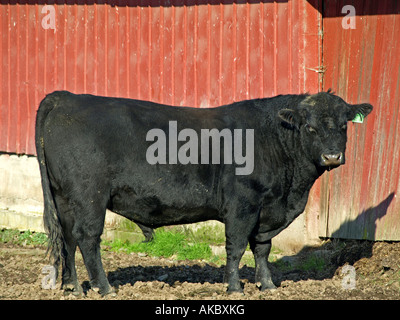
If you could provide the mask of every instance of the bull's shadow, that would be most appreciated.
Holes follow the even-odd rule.
[[[117,287],[127,284],[133,285],[139,281],[143,282],[160,281],[172,286],[178,285],[185,282],[192,283],[205,283],[207,282],[211,284],[223,282],[224,266],[218,266],[210,264],[194,264],[186,265],[182,260],[182,262],[169,266],[132,266],[115,270],[108,273],[108,279],[112,285]],[[254,276],[254,269],[246,267],[240,270],[240,275],[242,279],[247,279],[251,280]]]
[[[371,257],[376,233],[376,222],[386,215],[388,209],[396,193],[392,192],[379,205],[370,208],[364,211],[353,220],[343,223],[337,230],[332,233],[330,240],[318,248],[306,246],[294,256],[284,257],[271,264],[274,282],[279,286],[282,281],[289,280],[296,281],[309,279],[320,280],[332,278],[338,267],[348,264],[352,265],[360,259]],[[349,234],[352,234],[354,238],[358,235],[368,236],[368,240],[347,239]]]
[[[279,286],[285,280],[297,281],[310,279],[317,280],[332,278],[337,268],[347,263],[352,264],[361,259],[371,257],[374,242],[370,240],[343,240],[335,239],[318,248],[305,246],[300,252],[293,256],[280,258],[276,261],[269,263],[274,283]],[[218,266],[214,264],[189,262],[175,263],[170,266],[133,266],[117,269],[108,273],[108,279],[113,286],[118,287],[127,284],[133,285],[139,281],[145,282],[158,280],[172,286],[182,282],[197,283],[223,283],[224,266]],[[368,231],[374,238],[376,227],[376,221],[384,216],[395,195],[391,193],[388,197],[377,206],[368,209],[360,214],[355,220],[344,223],[332,234],[332,238],[340,238],[349,230],[355,230],[367,220],[370,227]],[[243,266],[240,270],[240,279],[247,279],[249,283],[254,283],[254,267]],[[323,265],[319,267],[311,262],[316,260],[323,261]]]

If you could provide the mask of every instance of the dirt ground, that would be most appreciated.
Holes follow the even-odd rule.
[[[186,300],[191,299],[240,300],[244,299],[257,300],[296,299],[400,299],[400,243],[393,243],[350,241],[332,241],[319,248],[306,248],[296,255],[287,257],[283,256],[270,264],[274,282],[278,287],[275,291],[260,292],[254,280],[254,268],[242,265],[240,272],[245,294],[228,295],[223,280],[224,267],[202,261],[177,261],[169,259],[148,257],[143,254],[128,254],[120,252],[103,251],[103,263],[111,285],[118,289],[118,294],[114,297],[102,297],[96,292],[90,289],[88,278],[81,256],[77,253],[77,265],[78,275],[85,292],[82,298],[64,294],[60,289],[60,280],[57,281],[56,289],[42,289],[43,267],[49,262],[45,257],[45,248],[40,247],[0,244],[0,299],[22,300],[27,299],[75,300],[80,299],[139,299]],[[325,261],[319,269],[307,268],[307,261],[313,261],[310,256],[321,258]]]

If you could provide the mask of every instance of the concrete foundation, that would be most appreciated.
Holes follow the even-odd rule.
[[[44,232],[42,217],[43,209],[43,201],[40,176],[39,167],[36,157],[23,155],[23,156],[4,154],[0,154],[0,228],[10,228],[22,230],[28,230],[40,232]],[[319,243],[318,236],[310,237],[307,231],[306,215],[302,214],[286,229],[273,239],[273,245],[285,252],[292,253],[298,252],[306,245],[315,245]],[[120,237],[137,239],[137,232],[129,232],[120,228],[126,219],[107,210],[104,234],[104,238],[113,238]],[[190,225],[186,226],[195,230],[201,227],[210,226],[210,230],[223,232],[224,228],[223,224],[213,221]]]

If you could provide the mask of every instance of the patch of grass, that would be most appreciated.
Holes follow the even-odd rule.
[[[27,231],[21,231],[13,229],[2,229],[0,232],[0,243],[10,243],[20,245],[36,245],[43,246],[47,245],[47,235],[43,233],[37,232],[33,232],[29,230]]]
[[[128,241],[123,241],[117,240],[110,242],[105,241],[104,244],[110,247],[111,250],[118,251],[123,251],[128,253],[135,252],[139,252],[158,257],[170,257],[174,256],[179,260],[183,260],[188,259],[192,260],[201,259],[206,259],[210,258],[212,254],[210,246],[205,243],[189,242],[185,234],[179,232],[167,231],[161,228],[156,230],[155,233],[154,240],[147,243],[139,242],[141,243],[131,243]]]
[[[241,264],[246,265],[246,266],[255,268],[255,262],[253,254],[246,254],[242,257],[241,262]]]
[[[305,259],[299,266],[300,269],[306,271],[320,271],[324,270],[327,266],[326,263],[327,263],[325,258],[323,257],[318,256],[314,255],[311,255]]]
[[[189,241],[194,242],[201,242],[208,243],[211,245],[225,245],[225,228],[220,224],[212,225],[203,223],[199,223],[196,229],[191,228],[185,225],[182,225],[183,232],[187,237]]]
[[[155,236],[153,241],[148,243],[140,242],[131,242],[128,240],[122,240],[118,239],[111,241],[102,240],[102,245],[113,251],[120,251],[128,253],[144,253],[150,256],[159,257],[171,258],[179,260],[205,260],[218,265],[222,265],[226,263],[226,254],[217,255],[213,255],[210,245],[215,244],[215,239],[205,239],[197,234],[193,234],[191,231],[168,227],[155,230]],[[0,229],[0,243],[9,243],[19,245],[47,246],[48,237],[45,233],[26,231],[21,231],[13,229]],[[252,255],[244,255],[240,263],[254,268],[254,259]]]

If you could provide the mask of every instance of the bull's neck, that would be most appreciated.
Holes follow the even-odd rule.
[[[324,170],[319,169],[315,164],[310,158],[309,155],[304,152],[301,141],[300,133],[296,130],[283,129],[283,133],[279,137],[279,143],[283,153],[286,160],[288,169],[292,171],[293,175],[293,179],[295,179],[303,182],[305,189],[311,182],[311,186],[319,176],[323,174]]]
[[[286,199],[288,219],[294,219],[303,212],[307,203],[309,194],[310,191],[315,182],[322,173],[318,171],[315,165],[304,156],[300,156],[298,157],[290,158],[291,165],[288,173],[291,177],[291,187]]]

